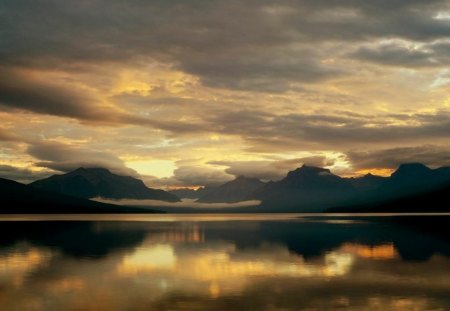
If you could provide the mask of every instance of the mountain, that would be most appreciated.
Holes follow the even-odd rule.
[[[376,213],[443,213],[450,213],[450,203],[449,199],[450,189],[450,182],[437,187],[435,189],[407,195],[401,195],[397,197],[386,200],[376,200],[359,205],[355,205],[338,207],[328,209],[327,212],[331,212]]]
[[[203,196],[204,196],[210,192],[217,188],[217,186],[211,185],[206,185],[208,186],[201,187],[197,189],[183,188],[172,190],[168,192],[172,194],[173,194],[180,198],[185,199],[198,199]]]
[[[389,178],[385,177],[377,176],[369,173],[361,177],[357,177],[347,178],[346,179],[355,189],[362,190],[373,190],[378,188]]]
[[[430,185],[442,182],[442,178],[441,174],[430,168],[420,163],[408,163],[404,164],[401,164],[398,168],[390,177],[384,187],[391,187],[397,189],[402,189],[421,186],[426,185]]]
[[[381,199],[391,199],[397,197],[415,194],[433,190],[449,181],[450,181],[450,168],[446,167],[442,167],[437,169],[432,169],[420,163],[408,163],[404,164],[401,164],[398,168],[377,190],[377,196]]]
[[[441,178],[445,179],[446,180],[450,180],[450,167],[441,167],[434,170],[434,171],[441,176]]]
[[[175,202],[179,201],[179,197],[162,190],[148,188],[141,180],[128,176],[122,176],[111,173],[109,170],[102,168],[79,168],[71,172],[60,175],[54,175],[48,178],[36,181],[29,185],[39,189],[60,193],[76,197],[87,198],[101,197],[111,199],[146,199],[166,201],[171,202]]]
[[[27,213],[31,214],[52,213],[62,214],[67,213],[153,213],[158,211],[148,209],[128,207],[91,201],[83,198],[78,198],[38,189],[34,187],[6,179],[0,178],[0,199],[1,201],[0,214],[18,214]]]
[[[356,196],[351,203],[341,205],[330,209],[331,212],[440,212],[450,212],[450,203],[448,203],[448,194],[450,190],[450,167],[444,167],[432,169],[420,163],[407,163],[399,166],[398,169],[382,182],[379,187],[363,193]]]
[[[321,168],[303,165],[303,166],[293,171],[289,172],[285,178],[277,182],[271,182],[254,193],[253,198],[258,199],[262,201],[260,208],[265,211],[280,211],[317,212],[334,205],[338,202],[348,199],[353,195],[355,190],[351,183],[347,180],[331,173],[330,170]]]
[[[197,202],[214,203],[230,203],[243,201],[248,200],[251,195],[258,189],[259,189],[266,184],[260,180],[256,178],[251,178],[240,176],[235,179],[213,189],[198,199]]]

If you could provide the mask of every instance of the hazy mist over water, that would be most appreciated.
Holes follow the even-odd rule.
[[[414,221],[407,217],[377,217],[272,215],[160,215],[42,216],[7,216],[0,222],[3,232],[0,238],[0,310],[275,310],[450,310],[450,243],[445,231],[448,216],[434,217],[430,227],[426,216]]]

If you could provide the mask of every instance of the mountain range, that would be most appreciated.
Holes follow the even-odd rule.
[[[328,209],[329,212],[421,212],[425,211],[430,212],[450,212],[450,204],[448,198],[450,191],[450,167],[444,167],[431,169],[424,165],[419,163],[409,163],[400,165],[398,169],[388,178],[377,187],[361,194],[355,197],[353,201],[346,204]]]
[[[181,201],[177,196],[162,190],[149,188],[140,180],[130,176],[122,176],[115,174],[104,168],[79,168],[66,174],[56,175],[40,180],[34,182],[30,184],[33,187],[40,189],[64,194],[76,197],[85,198],[94,198],[99,197],[109,199],[142,199],[157,200],[171,202]]]
[[[55,213],[53,214],[94,213],[154,213],[159,211],[140,208],[127,207],[111,204],[107,204],[57,193],[38,189],[34,187],[6,179],[0,178],[0,198],[2,203],[0,209],[0,214],[20,214],[25,213],[30,214]]]
[[[228,209],[228,211],[241,212],[321,212],[332,209],[332,211],[357,210],[385,211],[392,210],[407,211],[409,207],[399,207],[403,204],[409,204],[411,211],[450,211],[450,206],[446,203],[438,205],[435,201],[439,199],[446,201],[443,196],[450,181],[450,168],[446,167],[431,169],[421,163],[409,163],[400,165],[389,177],[384,177],[368,174],[361,177],[345,178],[335,175],[327,169],[303,165],[299,168],[288,173],[286,177],[279,181],[273,181],[266,183],[259,182],[260,187],[255,190],[251,188],[239,187],[239,179],[236,179],[216,188],[207,195],[205,199],[200,197],[199,202],[232,202],[227,198],[233,195],[230,189],[239,189],[239,196],[236,197],[242,200],[261,200],[261,205],[254,207]],[[411,207],[411,203],[415,203],[415,207]]]
[[[409,204],[411,210],[419,211],[444,210],[450,211],[450,205],[445,203],[437,206],[437,200],[449,201],[443,196],[450,183],[450,169],[446,167],[431,169],[421,163],[408,163],[400,165],[389,177],[381,177],[368,174],[358,178],[342,178],[332,174],[328,170],[304,166],[294,171],[288,173],[287,177],[278,182],[269,183],[265,188],[260,189],[256,197],[262,200],[261,209],[270,211],[276,208],[284,211],[311,212],[349,210],[362,210],[381,211],[408,210],[408,206],[400,207],[400,205]]]
[[[337,201],[342,201],[349,198],[355,193],[355,189],[349,181],[331,173],[330,170],[321,168],[304,165],[294,171],[290,171],[284,179],[276,182],[270,182],[254,193],[251,197],[262,201],[260,208],[267,211],[273,210],[275,208],[281,208],[286,211],[294,211],[299,210],[307,212],[315,212],[320,211],[327,206],[331,206]]]
[[[450,190],[450,167],[431,169],[420,163],[401,164],[397,170],[388,177],[382,177],[369,174],[356,178],[344,178],[336,175],[327,169],[305,165],[288,173],[286,177],[278,181],[263,182],[255,178],[240,176],[233,180],[221,185],[204,187],[196,190],[186,189],[175,190],[181,197],[190,196],[203,203],[231,203],[250,200],[261,200],[260,206],[228,208],[220,211],[239,212],[278,212],[369,211],[373,212],[380,211],[450,211],[447,196]],[[146,187],[142,181],[132,177],[116,175],[104,168],[80,168],[71,172],[36,181],[27,186],[3,179],[0,184],[0,195],[11,207],[20,204],[29,204],[31,209],[41,202],[54,212],[66,207],[65,211],[77,208],[81,211],[101,210],[111,208],[118,209],[117,205],[104,205],[86,199],[100,197],[110,199],[147,199],[174,202],[180,201],[178,197],[173,193]],[[186,208],[186,212],[193,210]]]

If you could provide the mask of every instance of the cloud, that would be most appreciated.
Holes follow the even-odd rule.
[[[44,167],[59,171],[66,172],[82,167],[100,167],[109,169],[116,173],[125,175],[138,176],[138,174],[133,170],[125,166],[124,162],[116,156],[108,152],[79,148],[65,144],[52,142],[36,142],[28,146],[27,153],[39,160],[35,165],[40,167]]]
[[[228,1],[188,2],[180,0],[168,3],[163,1],[142,2],[98,1],[85,1],[81,3],[57,3],[47,0],[37,2],[15,1],[2,6],[0,17],[4,26],[1,34],[0,57],[3,63],[64,68],[73,68],[85,63],[118,62],[140,59],[154,59],[196,76],[206,85],[223,88],[265,91],[284,91],[299,83],[318,82],[343,70],[320,62],[326,56],[334,57],[342,48],[342,42],[372,41],[381,38],[403,38],[409,40],[429,41],[448,37],[450,26],[445,20],[435,18],[439,11],[446,8],[446,0],[426,1],[387,1],[372,3],[360,0],[334,1],[304,1],[284,0],[275,3],[268,1]]]
[[[254,151],[275,150],[296,150],[301,146],[306,149],[324,150],[328,147],[340,147],[344,145],[361,144],[381,144],[413,142],[420,139],[427,140],[431,138],[440,139],[447,138],[450,130],[450,115],[444,111],[428,114],[408,114],[388,116],[384,115],[376,116],[354,116],[342,114],[338,115],[314,114],[301,114],[295,113],[278,115],[257,111],[242,110],[211,117],[209,121],[210,128],[219,133],[233,135],[238,135],[244,138]]]
[[[260,161],[212,161],[208,164],[223,166],[226,166],[225,172],[231,175],[238,176],[242,176],[258,178],[264,180],[279,180],[285,177],[288,171],[294,170],[304,164],[313,166],[322,167],[333,164],[324,156],[310,156],[312,157],[307,157],[284,160]]]
[[[372,150],[357,150],[345,152],[349,160],[356,169],[383,168],[396,168],[401,164],[406,163],[419,162],[431,167],[450,166],[450,148],[445,146],[427,145],[423,145],[419,146]]]
[[[26,184],[34,181],[38,179],[46,178],[54,173],[54,172],[46,170],[42,171],[34,171],[28,168],[22,168],[6,165],[0,165],[0,177],[3,178],[17,181]]]
[[[390,66],[415,67],[437,66],[442,65],[435,57],[434,53],[431,51],[418,48],[411,46],[400,45],[390,43],[392,44],[386,44],[376,47],[362,47],[350,55],[350,57]]]
[[[292,165],[271,163],[297,157],[301,154],[341,153],[347,150],[387,150],[396,147],[420,146],[424,144],[445,145],[449,144],[450,118],[447,102],[450,24],[444,16],[450,9],[446,0],[408,0],[382,1],[340,0],[336,1],[282,0],[275,2],[266,0],[146,1],[89,0],[65,3],[48,0],[34,1],[16,0],[0,5],[0,114],[3,121],[0,141],[15,141],[13,146],[0,150],[5,163],[24,166],[36,160],[38,165],[66,171],[80,165],[106,166],[127,173],[125,162],[160,160],[178,162],[174,177],[164,179],[146,178],[151,185],[200,185],[225,182],[240,174],[251,174],[263,178],[276,179]],[[196,163],[179,163],[179,159],[189,159],[203,157]],[[56,148],[50,141],[65,142]],[[53,158],[52,151],[65,157]],[[49,140],[48,146],[43,146],[40,140]],[[249,158],[263,160],[246,162]]]
[[[19,138],[17,137],[8,131],[0,128],[0,141],[15,141]]]
[[[197,76],[201,77],[201,81],[206,85],[211,87],[226,88],[242,90],[273,92],[281,92],[291,89],[299,88],[299,83],[313,83],[337,76],[344,71],[333,68],[328,68],[324,66],[316,59],[315,54],[318,50],[304,49],[269,49],[265,48],[264,52],[260,51],[254,54],[241,51],[226,51],[212,57],[207,57],[204,55],[200,55],[194,59],[187,60],[181,65],[181,69]]]
[[[75,90],[62,85],[57,84],[53,81],[42,81],[17,70],[7,69],[0,67],[0,106],[13,109],[29,111],[37,113],[74,118],[87,121],[113,121],[114,117],[111,113],[106,110],[97,107],[94,99],[87,96],[85,92]]]
[[[349,58],[362,60],[388,66],[395,66],[418,69],[422,67],[440,67],[448,65],[450,61],[449,53],[450,51],[450,45],[448,38],[429,42],[397,40],[394,39],[386,40],[376,43],[369,43],[361,46],[355,51],[348,54]]]
[[[253,206],[258,206],[261,202],[257,200],[237,202],[235,203],[205,203],[195,202],[195,200],[191,200],[185,199],[180,202],[170,202],[151,200],[128,200],[124,199],[120,200],[109,200],[101,198],[96,198],[95,200],[100,202],[131,206],[148,207],[150,208],[155,207],[182,207],[186,208],[211,209],[222,209],[231,208]]]
[[[177,163],[177,168],[175,169],[172,177],[159,179],[154,177],[149,176],[143,177],[146,184],[153,187],[174,186],[180,187],[185,186],[194,186],[217,185],[222,184],[233,179],[233,176],[220,169],[206,165],[198,164],[189,164]]]

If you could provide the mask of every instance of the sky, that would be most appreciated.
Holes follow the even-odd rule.
[[[360,175],[369,172],[386,175],[403,162],[421,162],[433,167],[450,165],[450,2],[438,0],[296,0],[207,0],[122,1],[114,0],[0,0],[0,177],[27,182],[80,167],[106,167],[114,172],[142,178],[149,186],[167,188],[222,183],[240,175],[278,181],[289,171],[304,164],[326,167],[343,176]]]

